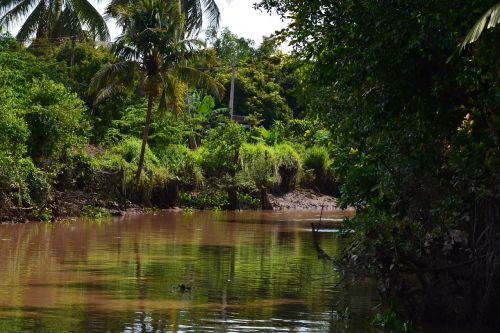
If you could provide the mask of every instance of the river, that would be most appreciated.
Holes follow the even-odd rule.
[[[120,218],[97,220],[82,219],[52,223],[33,223],[0,226],[0,332],[344,332],[379,332],[370,326],[371,311],[377,303],[377,292],[366,283],[357,283],[348,290],[337,287],[339,277],[330,263],[318,258],[313,245],[309,224],[319,218],[318,212],[204,212],[187,213],[162,212],[142,215],[131,215]],[[329,255],[339,254],[339,242],[335,230],[325,227],[320,234],[320,244]],[[325,213],[325,226],[332,225],[347,213],[339,211]]]

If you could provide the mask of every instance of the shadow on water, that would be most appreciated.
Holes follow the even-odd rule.
[[[378,295],[368,284],[358,284],[348,292],[334,288],[339,280],[330,263],[317,259],[309,227],[311,222],[319,217],[319,212],[271,213],[266,212],[205,212],[192,214],[168,213],[124,217],[107,221],[82,221],[48,224],[0,225],[0,301],[0,332],[301,332],[378,332],[369,325],[371,310]],[[319,232],[323,249],[333,256],[339,252],[339,243],[331,229],[346,213],[334,212],[325,218],[325,232]],[[337,317],[339,299],[351,314],[351,320],[344,322]]]

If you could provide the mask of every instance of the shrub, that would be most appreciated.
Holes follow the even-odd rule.
[[[220,209],[229,207],[229,200],[227,192],[214,188],[206,188],[199,192],[184,192],[180,193],[180,201],[182,205],[189,207],[194,207],[202,209],[213,208]]]
[[[132,164],[137,164],[139,160],[142,143],[140,139],[129,137],[124,139],[117,144],[111,147],[111,151],[121,156],[127,163]],[[160,161],[151,150],[147,146],[144,157],[144,162],[145,170],[153,168],[160,165]]]
[[[137,183],[135,176],[140,153],[141,144],[141,140],[136,138],[126,138],[121,142],[99,153],[91,159],[91,173],[88,178],[87,186],[87,190],[95,191],[100,193],[105,196],[115,197],[125,197],[132,201],[149,205],[154,203],[163,206],[171,204],[175,198],[176,194],[171,192],[173,186],[172,182],[173,176],[165,166],[162,166],[159,160],[149,148],[146,149],[144,164],[144,171],[143,175]]]
[[[274,148],[276,161],[276,167],[278,175],[278,190],[283,193],[289,192],[290,190],[294,189],[297,183],[298,176],[302,168],[302,163],[301,159],[299,155],[291,145],[285,143],[285,144],[276,145]]]
[[[165,166],[178,177],[183,187],[191,190],[200,188],[203,185],[204,179],[203,173],[200,164],[200,152],[203,151],[199,149],[195,151],[190,149],[183,145],[170,145],[162,149],[159,153],[161,164]]]
[[[209,130],[207,136],[203,142],[204,149],[200,151],[201,157],[201,164],[204,172],[207,177],[219,177],[226,174],[233,176],[236,175],[238,163],[238,155],[241,145],[247,140],[247,134],[242,126],[232,122],[230,122]]]
[[[333,171],[332,162],[329,156],[328,150],[324,147],[320,146],[314,146],[306,150],[304,160],[305,177],[303,177],[303,185],[315,188],[323,193],[336,196],[340,195],[338,183],[336,182]]]
[[[294,119],[284,124],[279,124],[284,137],[288,140],[305,144],[309,146],[314,144],[317,131],[322,129],[322,127],[317,121],[313,121],[304,119]]]
[[[260,187],[268,187],[278,182],[276,163],[276,158],[273,148],[260,143],[258,144],[243,144],[240,149],[239,154],[239,162],[243,178],[247,178],[252,180],[258,190]]]
[[[46,165],[52,169],[62,159],[66,157],[69,149],[85,143],[87,140],[86,136],[91,127],[84,114],[85,110],[84,102],[80,100],[76,94],[68,92],[66,88],[62,85],[48,80],[35,80],[30,89],[28,95],[28,110],[25,116],[30,132],[30,136],[28,142],[28,147],[30,155],[36,163]]]
[[[22,112],[20,109],[20,102],[14,95],[13,89],[6,89],[1,91],[0,92],[0,151],[7,153],[13,156],[22,156],[26,151],[26,142],[29,136],[29,131],[26,123],[22,117]]]
[[[10,206],[22,207],[28,205],[40,204],[45,201],[50,190],[50,183],[45,174],[36,168],[30,158],[14,158],[0,151],[0,194],[2,202],[0,202],[0,208],[6,208]]]
[[[330,158],[327,149],[321,146],[314,146],[306,150],[304,160],[304,167],[307,171],[307,169],[313,170],[316,180],[322,180],[326,175],[331,164]]]

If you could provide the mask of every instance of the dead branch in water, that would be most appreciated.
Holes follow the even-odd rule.
[[[311,223],[311,227],[313,238],[313,243],[316,250],[319,258],[332,261],[332,257],[327,254],[321,247],[319,244],[318,231],[320,229],[321,225],[324,206],[324,204],[323,203],[321,210],[319,222],[316,228],[315,223]]]

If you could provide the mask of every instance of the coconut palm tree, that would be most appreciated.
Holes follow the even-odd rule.
[[[136,77],[141,74],[144,78],[144,91],[148,99],[141,149],[136,179],[139,180],[142,172],[146,147],[152,118],[153,107],[156,101],[160,112],[169,109],[177,113],[181,111],[184,95],[180,93],[187,84],[203,87],[216,96],[222,93],[223,87],[208,75],[189,66],[190,62],[203,55],[203,43],[195,39],[186,39],[185,15],[182,14],[182,9],[177,1],[155,0],[139,0],[118,5],[114,9],[118,24],[123,28],[123,32],[112,46],[112,50],[121,61],[114,64],[109,64],[104,67],[94,76],[89,86],[89,93],[94,95],[95,104],[125,87],[132,88]]]
[[[457,47],[451,56],[447,59],[447,63],[451,62],[454,59],[463,51],[468,44],[471,44],[478,40],[481,35],[485,29],[490,29],[494,28],[498,24],[500,24],[500,2],[497,2],[482,15],[475,23],[464,38]]]
[[[220,20],[220,12],[216,3],[215,0],[173,0],[173,2],[178,1],[182,13],[184,13],[186,19],[185,24],[185,28],[189,35],[197,35],[200,31],[204,22],[207,23],[208,27],[217,28]],[[113,18],[117,18],[117,9],[125,5],[135,2],[134,0],[111,0],[106,9],[106,14]]]
[[[70,37],[76,38],[91,37],[102,40],[107,40],[109,36],[108,28],[102,16],[88,0],[0,0],[0,26],[9,27],[16,23],[23,22],[16,37],[19,40],[24,42],[34,36],[36,39]]]
[[[469,31],[463,41],[460,43],[459,48],[460,51],[464,49],[466,45],[475,42],[481,35],[485,28],[488,29],[494,28],[498,24],[500,24],[500,2],[495,4],[483,14]]]

